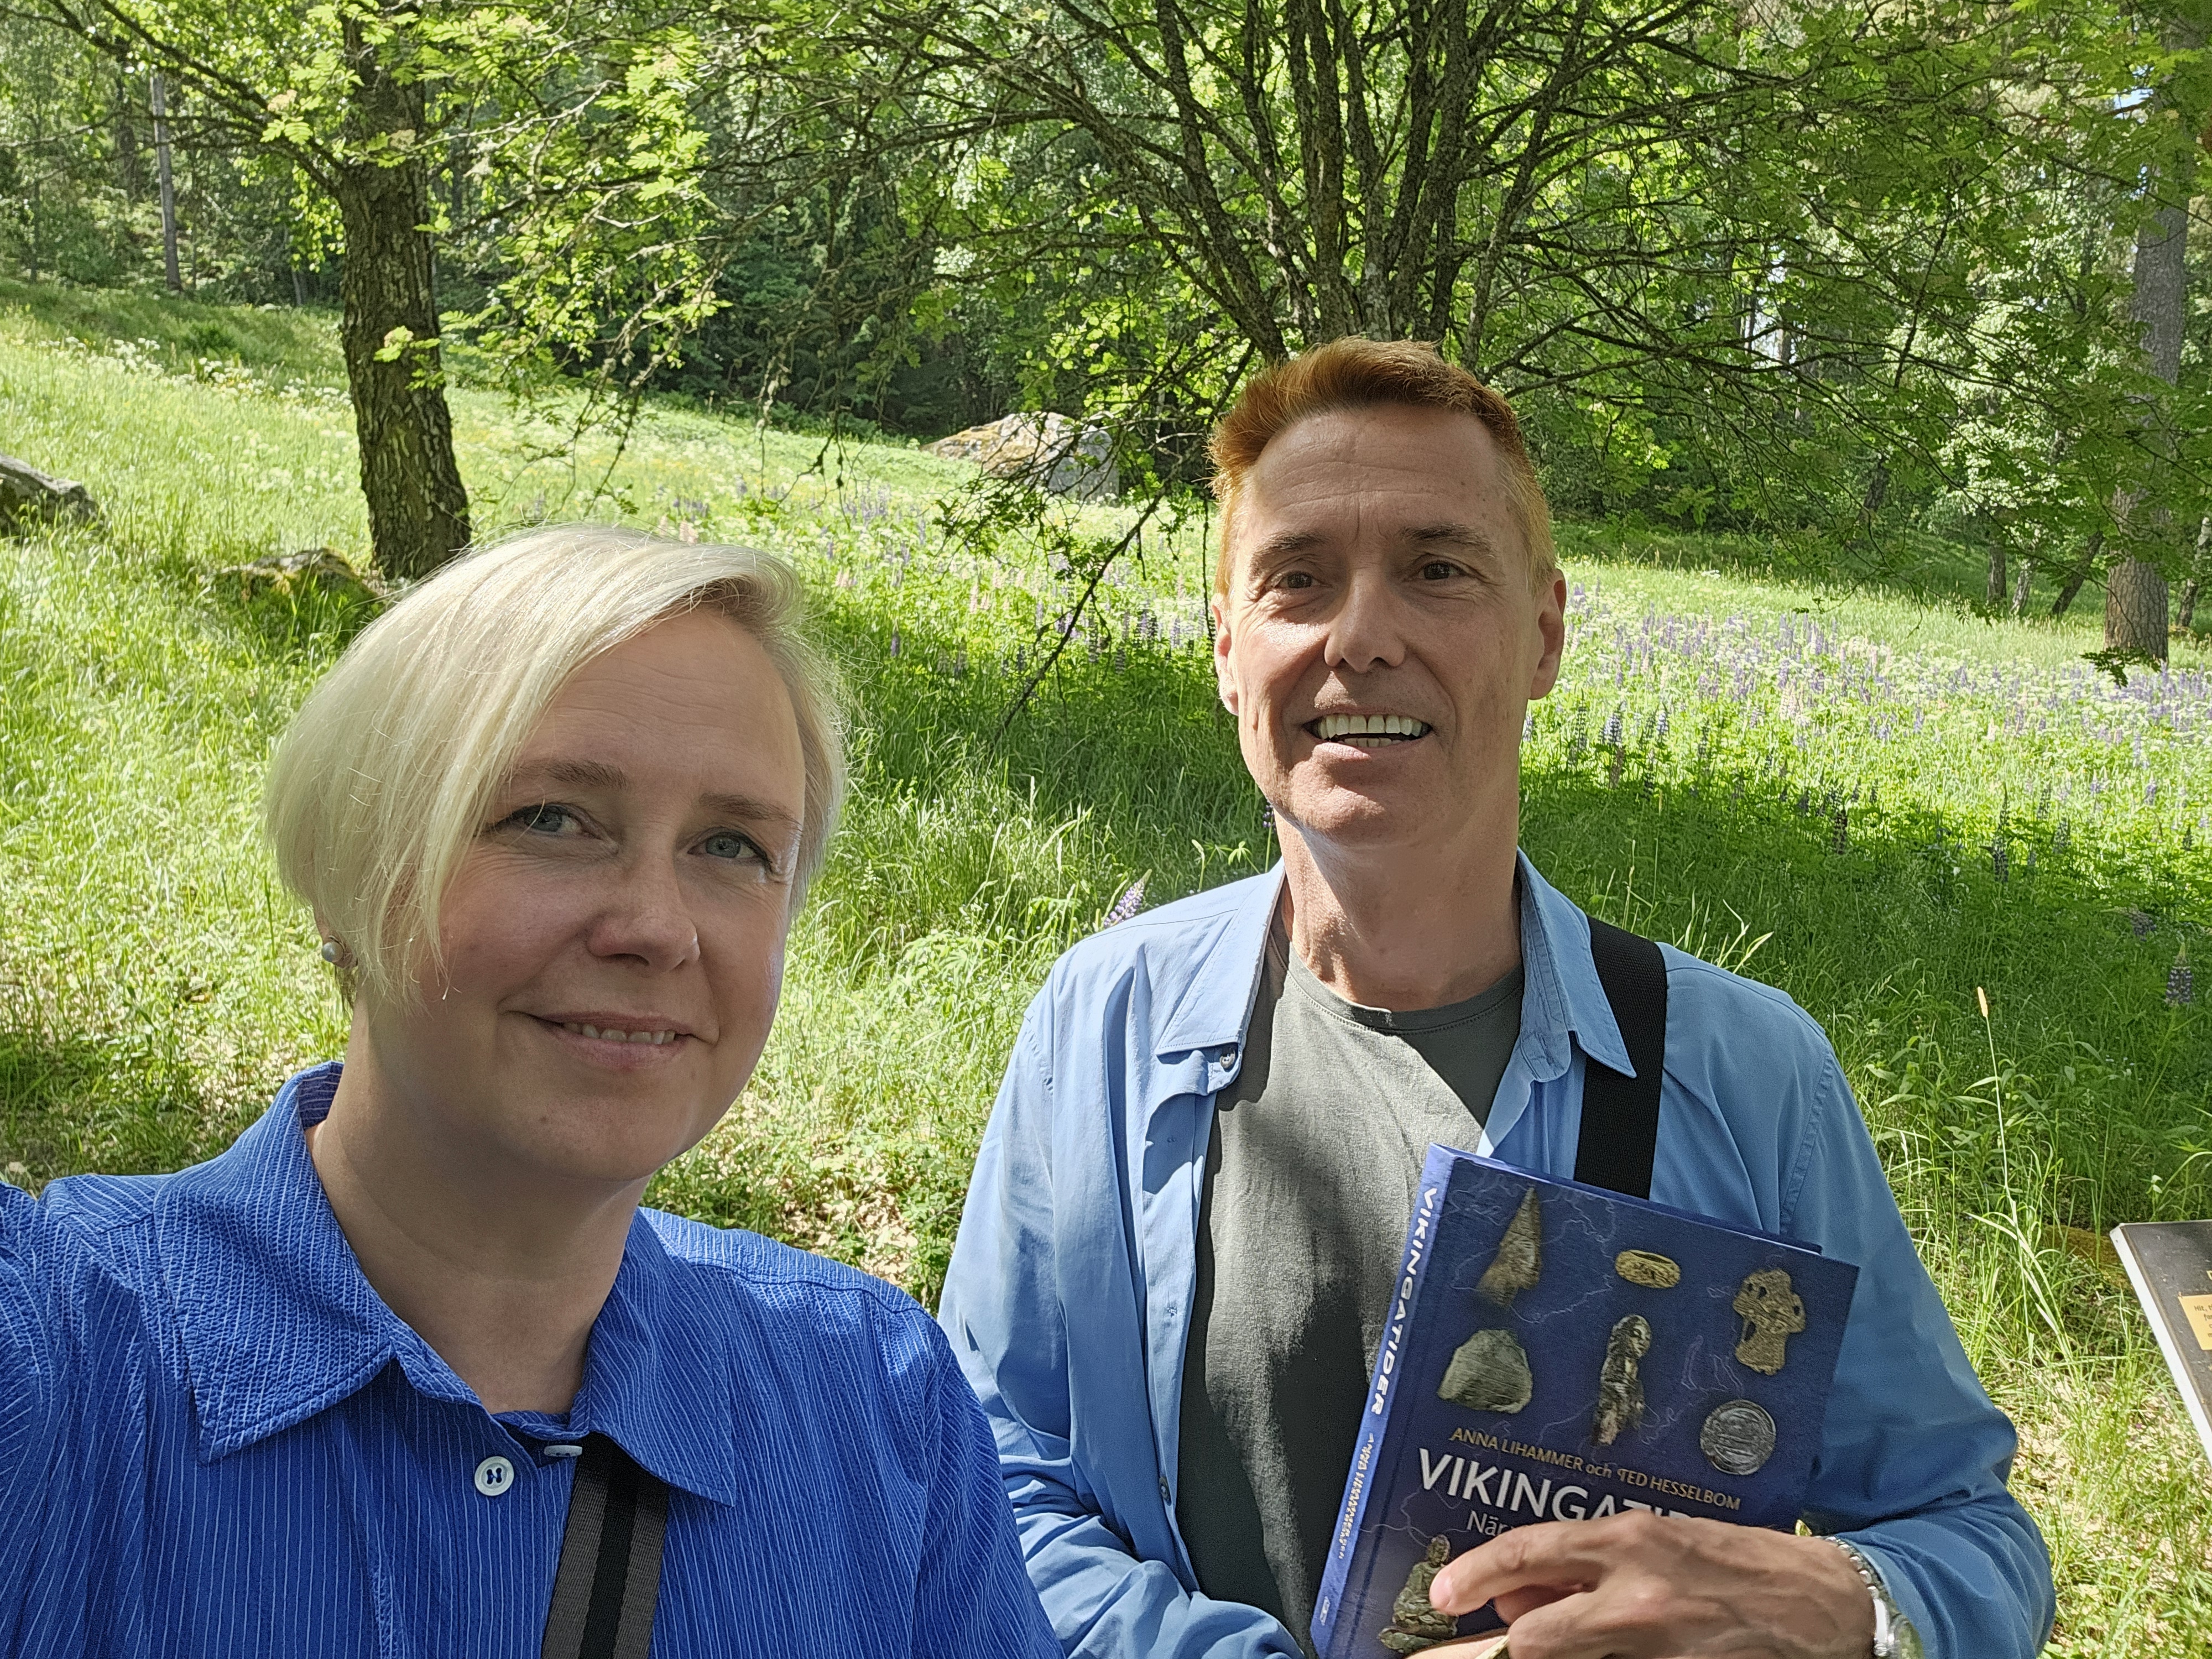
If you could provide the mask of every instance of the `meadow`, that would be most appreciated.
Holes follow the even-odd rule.
[[[1832,1032],[1916,1235],[1984,1377],[2022,1431],[2015,1486],[2046,1530],[2061,1586],[2056,1655],[2212,1652],[2212,1535],[2203,1459],[2101,1235],[2116,1221],[2212,1215],[2212,984],[2199,985],[2212,901],[2212,653],[2180,641],[2170,667],[2116,682],[2088,664],[2095,622],[1990,622],[1942,593],[1849,590],[1774,576],[1754,546],[1565,525],[1571,644],[1561,689],[1533,710],[1524,744],[1525,846],[1555,882],[1593,911],[1783,987]],[[754,1085],[714,1135],[659,1179],[651,1201],[839,1255],[931,1300],[942,1278],[969,1160],[1022,1009],[1054,957],[1141,879],[1146,903],[1267,867],[1270,830],[1212,693],[1200,526],[1146,532],[1026,708],[1007,718],[1015,692],[1073,597],[1069,574],[1031,540],[950,536],[941,510],[972,475],[907,447],[846,444],[696,410],[651,409],[628,435],[574,427],[574,404],[466,383],[454,416],[479,533],[585,516],[775,547],[800,564],[854,697],[854,796],[830,863],[794,933],[783,1014]],[[317,545],[360,557],[367,538],[329,319],[0,285],[0,449],[91,484],[105,524],[0,546],[0,1164],[21,1185],[76,1170],[170,1169],[227,1145],[290,1070],[339,1050],[345,1019],[304,912],[278,889],[258,836],[256,793],[270,742],[369,606],[315,587],[251,587],[219,573],[244,562]],[[1065,508],[1076,531],[1118,534],[1129,508]]]

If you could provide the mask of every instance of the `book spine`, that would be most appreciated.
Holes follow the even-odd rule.
[[[1351,1636],[1340,1645],[1335,1639],[1346,1596],[1364,1592],[1373,1552],[1360,1547],[1362,1529],[1370,1496],[1388,1481],[1403,1435],[1392,1431],[1404,1419],[1393,1409],[1398,1390],[1397,1369],[1419,1298],[1455,1160],[1449,1151],[1432,1146],[1425,1160],[1387,1326],[1368,1395],[1343,1502],[1333,1535],[1310,1626],[1312,1645],[1326,1659],[1338,1659],[1351,1650]],[[1360,1582],[1352,1579],[1355,1561],[1360,1568]]]

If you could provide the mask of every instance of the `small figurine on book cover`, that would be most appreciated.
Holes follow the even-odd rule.
[[[2123,1224],[2110,1234],[2137,1297],[2142,1305],[2202,1443],[2212,1457],[2212,1220]]]
[[[1501,1627],[1488,1609],[1455,1620],[1429,1604],[1429,1583],[1450,1557],[1515,1525],[1608,1516],[1631,1507],[1785,1529],[1798,1521],[1858,1270],[1806,1246],[1435,1146],[1427,1154],[1401,1267],[1311,1626],[1323,1659],[1385,1659]]]

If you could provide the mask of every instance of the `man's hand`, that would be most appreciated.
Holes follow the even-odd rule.
[[[1871,1597],[1845,1553],[1823,1540],[1706,1521],[1630,1511],[1601,1520],[1541,1523],[1512,1529],[1450,1561],[1435,1577],[1430,1599],[1440,1610],[1463,1614],[1492,1601],[1509,1625],[1511,1659],[1868,1659],[1875,1630]]]

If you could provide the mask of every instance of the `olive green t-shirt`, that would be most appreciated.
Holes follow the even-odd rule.
[[[1428,1145],[1474,1147],[1519,1030],[1523,975],[1518,967],[1478,996],[1438,1009],[1399,1013],[1354,1006],[1330,992],[1292,952],[1278,922],[1237,1082],[1218,1103],[1205,1171],[1194,1295],[1182,1397],[1177,1515],[1200,1588],[1208,1596],[1258,1606],[1281,1620],[1310,1656],[1310,1620]]]

